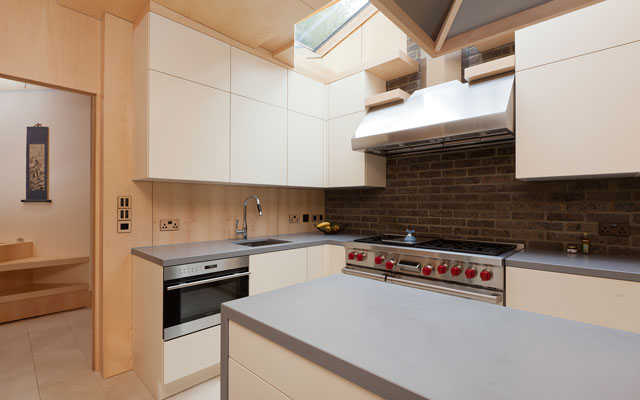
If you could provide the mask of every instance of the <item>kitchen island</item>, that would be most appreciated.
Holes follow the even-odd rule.
[[[629,399],[640,396],[640,335],[459,298],[345,275],[336,275],[227,303],[222,306],[222,399],[238,399],[250,393],[259,393],[261,398],[292,399],[358,398],[417,399]]]

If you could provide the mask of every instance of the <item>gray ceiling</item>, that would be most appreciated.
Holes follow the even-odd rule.
[[[454,0],[396,0],[396,2],[429,36],[435,40],[439,32],[450,7]]]

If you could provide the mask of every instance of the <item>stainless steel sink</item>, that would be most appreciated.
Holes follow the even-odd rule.
[[[281,240],[268,238],[269,239],[256,240],[252,241],[236,242],[235,244],[252,247],[258,247],[279,244],[290,243],[290,241]]]

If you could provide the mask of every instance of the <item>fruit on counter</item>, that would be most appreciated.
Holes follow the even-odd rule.
[[[317,228],[321,229],[326,227],[330,227],[332,225],[328,222],[323,222],[318,224],[317,223],[316,228]]]
[[[340,226],[336,225],[332,225],[334,226],[331,226],[332,231],[336,231],[340,230]]]

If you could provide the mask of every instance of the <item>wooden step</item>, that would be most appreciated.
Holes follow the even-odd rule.
[[[87,283],[65,283],[53,284],[34,283],[27,285],[18,287],[0,292],[0,304],[3,304],[18,301],[54,295],[79,291],[84,291],[88,290],[89,286]]]
[[[13,242],[9,243],[0,243],[0,262],[4,262],[28,257],[31,257],[33,253],[33,242]]]
[[[0,262],[0,272],[52,267],[57,266],[72,265],[86,263],[90,261],[90,258],[86,256],[41,256],[37,257],[27,257],[8,261]]]

